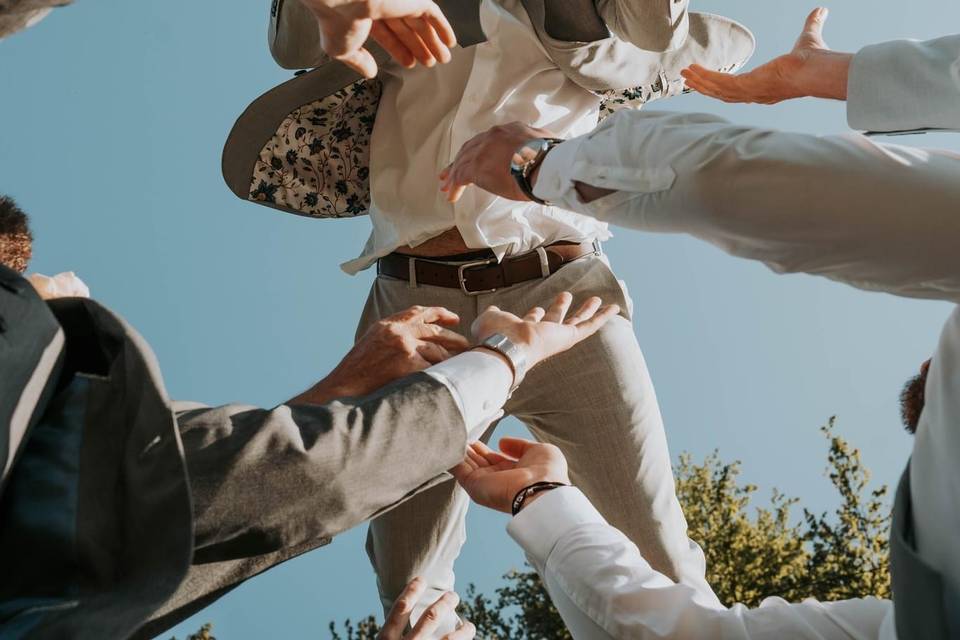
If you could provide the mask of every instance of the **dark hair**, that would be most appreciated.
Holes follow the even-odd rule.
[[[925,405],[925,389],[930,363],[928,359],[921,367],[920,373],[907,381],[900,395],[901,417],[906,430],[911,434],[915,434],[921,414]]]
[[[0,263],[20,273],[26,272],[32,253],[32,235],[29,228],[28,217],[16,204],[12,198],[5,196],[0,196]]]

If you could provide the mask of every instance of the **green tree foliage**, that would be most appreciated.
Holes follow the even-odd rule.
[[[888,488],[868,489],[870,474],[861,462],[860,452],[835,433],[833,417],[821,430],[829,442],[827,473],[841,500],[832,514],[803,511],[799,519],[792,515],[799,501],[775,490],[768,505],[752,506],[757,486],[740,483],[740,462],[724,463],[716,451],[697,465],[688,454],[681,455],[675,470],[677,493],[688,522],[690,537],[701,545],[707,558],[707,577],[722,602],[757,606],[763,598],[776,595],[793,602],[809,597],[825,600],[867,596],[890,597],[887,538],[890,518],[885,499]],[[535,572],[514,570],[505,575],[505,584],[491,596],[477,593],[473,586],[467,590],[459,613],[478,627],[478,637],[494,640],[567,640],[570,636]],[[329,627],[333,640],[374,640],[379,628],[372,615],[356,624],[346,621],[340,630],[334,622]],[[196,640],[207,640],[207,636],[196,636]]]

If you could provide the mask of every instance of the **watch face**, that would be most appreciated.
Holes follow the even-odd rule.
[[[515,152],[511,161],[511,171],[515,173],[521,173],[529,163],[533,162],[548,143],[547,141],[541,138],[535,138],[525,141]]]

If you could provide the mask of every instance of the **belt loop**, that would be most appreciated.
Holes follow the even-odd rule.
[[[416,259],[411,256],[408,260],[408,271],[409,275],[408,284],[408,288],[413,289],[418,288],[418,285],[416,269]]]
[[[541,246],[537,246],[535,250],[539,256],[541,272],[541,278],[548,278],[551,274],[548,257],[545,248]]]

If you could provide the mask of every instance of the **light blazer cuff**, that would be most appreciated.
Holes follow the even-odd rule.
[[[854,57],[849,71],[847,109],[848,124],[854,129],[879,132],[903,132],[926,129],[960,129],[960,110],[956,107],[960,99],[960,34],[926,42],[899,40],[864,47]]]

